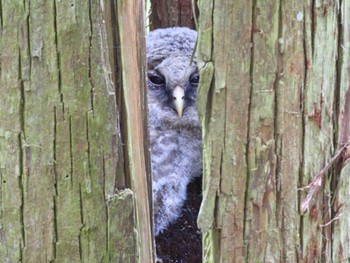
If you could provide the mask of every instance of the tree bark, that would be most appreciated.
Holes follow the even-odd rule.
[[[168,1],[160,0],[151,0],[150,28],[153,30],[157,28],[162,28],[178,26],[187,27],[194,29],[196,29],[195,20],[193,13],[192,5],[192,0],[166,0]],[[198,9],[195,5],[195,12],[198,17]],[[198,1],[193,1],[195,3]]]
[[[107,1],[105,6],[101,1],[1,1],[0,7],[0,130],[0,262],[136,262],[142,259],[152,263],[151,221],[149,210],[147,176],[149,176],[145,119],[144,88],[144,27],[143,22],[144,12],[143,3],[138,1],[118,1],[118,8],[114,1]],[[120,20],[126,15],[137,17],[135,26],[130,27]],[[126,32],[132,37],[133,47],[124,41]],[[125,112],[121,120],[118,109],[125,105]],[[112,10],[116,11],[117,25],[110,21],[114,14]],[[121,121],[126,123],[126,129],[121,131]],[[121,47],[111,46],[116,43],[120,38]],[[122,146],[122,140],[128,146],[126,151]],[[110,59],[115,55],[120,55],[117,60]],[[113,32],[118,32],[121,36],[116,36]]]
[[[348,157],[345,153],[326,173],[308,205],[308,211],[304,214],[300,207],[307,193],[298,189],[307,185],[328,163],[349,139],[350,119],[350,90],[349,73],[350,61],[349,46],[350,42],[349,13],[350,4],[346,1],[325,2],[315,1],[271,1],[262,3],[255,1],[239,1],[234,2],[203,0],[199,5],[200,10],[198,52],[201,80],[198,98],[198,108],[203,129],[204,145],[204,178],[203,203],[198,221],[203,232],[204,262],[255,262],[340,261],[350,257],[349,234],[349,181],[347,177],[350,167],[344,161]]]
[[[277,2],[201,0],[198,51],[201,80],[198,97],[198,108],[203,128],[204,152],[203,201],[198,221],[203,233],[203,262],[283,262],[312,261],[337,262],[350,258],[350,212],[349,149],[342,150],[350,138],[350,26],[350,3],[346,1],[281,1]],[[63,262],[152,262],[152,246],[149,202],[151,198],[144,94],[144,49],[143,2],[129,1],[107,2],[103,7],[101,2],[33,1],[0,1],[0,179],[0,261],[44,262],[48,261]],[[176,10],[161,16],[155,10],[152,15],[169,19],[167,26],[194,26],[183,22],[180,13],[186,10],[176,5]],[[314,178],[320,178],[319,182],[302,191]],[[153,28],[159,27],[154,21]]]
[[[138,220],[141,251],[141,260],[147,262],[152,262],[153,256],[153,241],[151,237],[151,230],[153,226],[151,218],[152,205],[152,195],[148,137],[148,109],[146,104],[145,77],[146,60],[145,41],[145,31],[144,18],[144,9],[145,11],[144,1],[134,1],[124,0],[117,2],[119,32],[121,52],[120,60],[122,67],[123,93],[123,100],[124,120],[122,120],[124,126],[124,130],[127,134],[124,136],[127,143],[128,168],[130,177],[131,187],[134,191],[136,196],[136,205]],[[130,21],[138,21],[138,23],[130,23]]]

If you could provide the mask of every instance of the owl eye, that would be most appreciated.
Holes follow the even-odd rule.
[[[197,87],[199,82],[199,75],[200,74],[197,73],[193,74],[190,78],[190,84],[195,87]]]
[[[154,85],[157,86],[161,86],[165,84],[165,79],[161,76],[155,73],[149,73],[148,76],[149,81]]]

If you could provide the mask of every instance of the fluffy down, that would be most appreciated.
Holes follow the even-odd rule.
[[[190,66],[190,60],[197,36],[196,32],[187,28],[173,28],[159,29],[149,33],[147,37],[147,60],[149,76],[148,85],[149,131],[150,135],[154,214],[155,224],[155,234],[157,235],[165,229],[180,216],[182,206],[186,198],[186,188],[193,178],[201,175],[202,169],[202,152],[201,131],[195,104],[198,84],[198,76],[196,60]],[[180,89],[183,93],[183,111],[179,114],[175,105],[175,95]]]

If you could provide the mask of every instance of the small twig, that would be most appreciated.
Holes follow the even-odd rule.
[[[190,61],[190,66],[192,63],[197,49],[198,38],[198,34],[196,40],[191,56]]]
[[[335,155],[326,165],[313,179],[311,183],[307,186],[297,189],[300,190],[311,189],[302,203],[301,208],[302,212],[305,212],[309,210],[309,204],[312,198],[322,184],[322,181],[324,176],[329,169],[341,156],[344,150],[350,145],[350,141],[348,141]]]
[[[196,0],[192,0],[192,12],[193,16],[196,29],[197,32],[198,30],[198,23],[196,15],[195,6],[196,8],[195,1]]]
[[[195,8],[195,2],[196,1],[192,0],[192,11],[195,24],[196,31],[198,32],[198,22],[196,17]],[[196,40],[191,56],[190,61],[190,66],[192,63],[197,49],[198,39],[198,34]]]
[[[340,219],[340,218],[343,214],[341,212],[340,214],[336,216],[328,222],[326,224],[320,225],[318,226],[322,227],[325,227],[329,225],[334,221]]]

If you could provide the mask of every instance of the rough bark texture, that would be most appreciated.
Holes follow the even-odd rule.
[[[109,0],[104,7],[103,1],[0,1],[0,220],[0,262],[136,262],[142,258],[148,262],[152,261],[149,208],[147,196],[146,171],[147,156],[139,146],[144,144],[144,134],[139,130],[142,126],[143,94],[140,89],[143,85],[143,44],[138,50],[126,48],[119,53],[123,57],[110,67],[110,59],[112,46],[108,45],[106,32],[112,32],[110,20],[112,4]],[[134,111],[128,110],[123,121],[128,122],[125,134],[129,151],[123,151],[116,99],[124,95],[125,106],[135,103]],[[134,16],[143,17],[143,5],[134,0],[122,3],[116,17],[128,15],[129,8],[134,8]],[[135,27],[127,29],[135,44],[143,40],[144,30],[141,22]],[[122,95],[120,85],[116,95],[113,80],[117,83],[125,83]],[[118,33],[127,26],[120,20]],[[127,96],[126,90],[135,94],[131,101]],[[132,192],[125,188],[127,181],[131,182]],[[130,78],[136,78],[139,82],[130,85]],[[132,53],[131,61],[126,61],[128,52]],[[140,98],[137,104],[132,100]],[[132,77],[130,72],[138,73]],[[113,72],[120,72],[115,77]]]
[[[179,26],[187,27],[195,29],[195,22],[192,10],[192,4],[192,0],[151,0],[150,28],[153,30],[157,28],[161,28]],[[198,15],[198,9],[199,8],[195,7],[196,12]],[[193,1],[194,2],[198,1]]]
[[[198,52],[201,77],[198,106],[203,127],[204,155],[203,201],[199,218],[199,224],[203,232],[203,262],[312,262],[316,261],[337,262],[350,257],[349,233],[349,165],[344,165],[345,155],[327,173],[319,190],[311,201],[308,213],[303,215],[299,207],[306,195],[298,188],[306,185],[323,168],[337,151],[349,140],[350,114],[350,84],[349,79],[350,57],[349,49],[350,39],[349,17],[350,5],[349,1],[241,1],[201,0],[199,6],[200,12]]]
[[[136,196],[136,205],[139,227],[139,231],[141,251],[141,258],[142,262],[151,262],[153,257],[153,242],[151,238],[151,205],[150,205],[152,198],[150,169],[148,140],[146,95],[145,88],[145,59],[146,55],[145,46],[145,26],[143,22],[144,12],[145,8],[144,1],[134,1],[125,0],[121,1],[117,1],[118,18],[121,54],[122,75],[123,85],[123,92],[124,120],[124,131],[126,131],[126,136],[128,159],[128,165],[131,187],[134,191]],[[140,21],[137,23],[130,23],[130,21]]]

